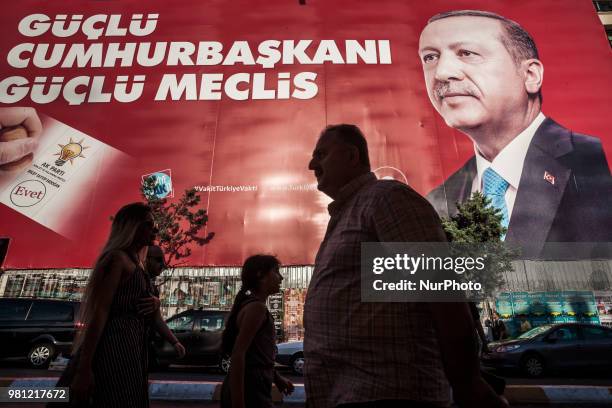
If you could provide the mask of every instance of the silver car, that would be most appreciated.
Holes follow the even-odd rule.
[[[303,375],[304,369],[303,341],[293,341],[291,342],[277,343],[278,352],[276,358],[276,362],[281,365],[290,367],[293,371],[295,373],[299,375]]]
[[[562,369],[575,369],[586,368],[590,370],[600,367],[605,368],[612,368],[612,329],[599,325],[575,323],[543,325],[532,329],[521,335],[516,339],[490,343],[489,347],[492,352],[483,354],[482,361],[484,366],[500,369],[520,368],[528,377],[541,377],[545,372],[554,373]]]

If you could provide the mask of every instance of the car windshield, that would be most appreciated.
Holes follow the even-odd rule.
[[[546,331],[552,327],[552,325],[543,325],[534,328],[524,333],[517,338],[522,339],[528,339],[533,338],[541,334]]]

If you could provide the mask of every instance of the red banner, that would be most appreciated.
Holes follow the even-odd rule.
[[[23,1],[11,3],[0,16],[0,123],[7,107],[34,107],[44,126],[30,168],[0,172],[0,235],[12,238],[5,268],[90,267],[109,233],[109,218],[124,204],[139,200],[142,176],[157,172],[167,175],[175,195],[192,186],[200,191],[210,217],[207,230],[217,235],[209,245],[195,250],[188,263],[192,265],[238,265],[251,253],[263,251],[277,254],[285,264],[312,264],[326,227],[328,198],[316,190],[316,180],[307,167],[320,131],[328,124],[354,123],[362,129],[368,141],[372,166],[378,176],[405,181],[425,196],[475,156],[473,140],[438,114],[428,96],[421,33],[431,16],[458,9],[487,10],[516,21],[534,38],[544,72],[542,113],[564,129],[594,136],[592,148],[612,155],[609,115],[612,63],[609,44],[591,1],[460,1],[434,0],[423,2],[285,1],[151,1],[104,2],[82,1]],[[561,182],[580,186],[580,179],[550,166],[534,171],[541,182],[558,189]],[[510,236],[516,216],[524,213],[516,207],[510,219]],[[610,219],[610,206],[599,223]],[[430,46],[445,47],[444,41]],[[559,235],[557,240],[573,240]]]

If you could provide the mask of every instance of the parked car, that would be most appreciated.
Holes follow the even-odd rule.
[[[304,372],[304,364],[303,341],[293,341],[291,342],[278,343],[277,346],[278,351],[276,358],[276,362],[281,365],[290,367],[293,371],[295,373],[302,376]]]
[[[185,348],[186,354],[182,359],[178,359],[173,346],[156,334],[153,338],[152,362],[159,367],[166,367],[170,364],[201,365],[218,366],[225,374],[229,369],[230,360],[228,356],[222,356],[221,349],[221,341],[226,319],[230,312],[224,311],[196,310],[192,309],[173,316],[166,320],[169,327]]]
[[[490,343],[489,348],[491,352],[482,355],[482,365],[499,369],[506,368],[514,369],[518,368],[529,377],[539,377],[546,372],[553,373],[558,370],[574,368],[585,368],[612,367],[612,329],[599,325],[572,323],[565,324],[551,324],[539,326],[528,331],[521,335],[516,339]]]
[[[0,357],[26,357],[30,365],[37,368],[46,368],[56,355],[63,352],[65,356],[70,352],[75,332],[82,326],[77,320],[80,303],[71,301],[16,298],[0,298],[0,349]]]

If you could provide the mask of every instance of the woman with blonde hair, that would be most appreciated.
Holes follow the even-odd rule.
[[[153,296],[150,281],[145,273],[143,265],[147,247],[155,240],[157,232],[150,207],[142,203],[133,203],[120,208],[113,220],[110,235],[95,264],[86,288],[81,307],[81,321],[85,327],[76,337],[71,361],[59,381],[57,386],[70,386],[71,404],[79,406],[114,407],[148,407],[148,353],[147,334],[149,326],[154,326],[161,335],[172,344],[180,357],[184,356],[185,350],[163,321],[159,309],[159,300]]]

